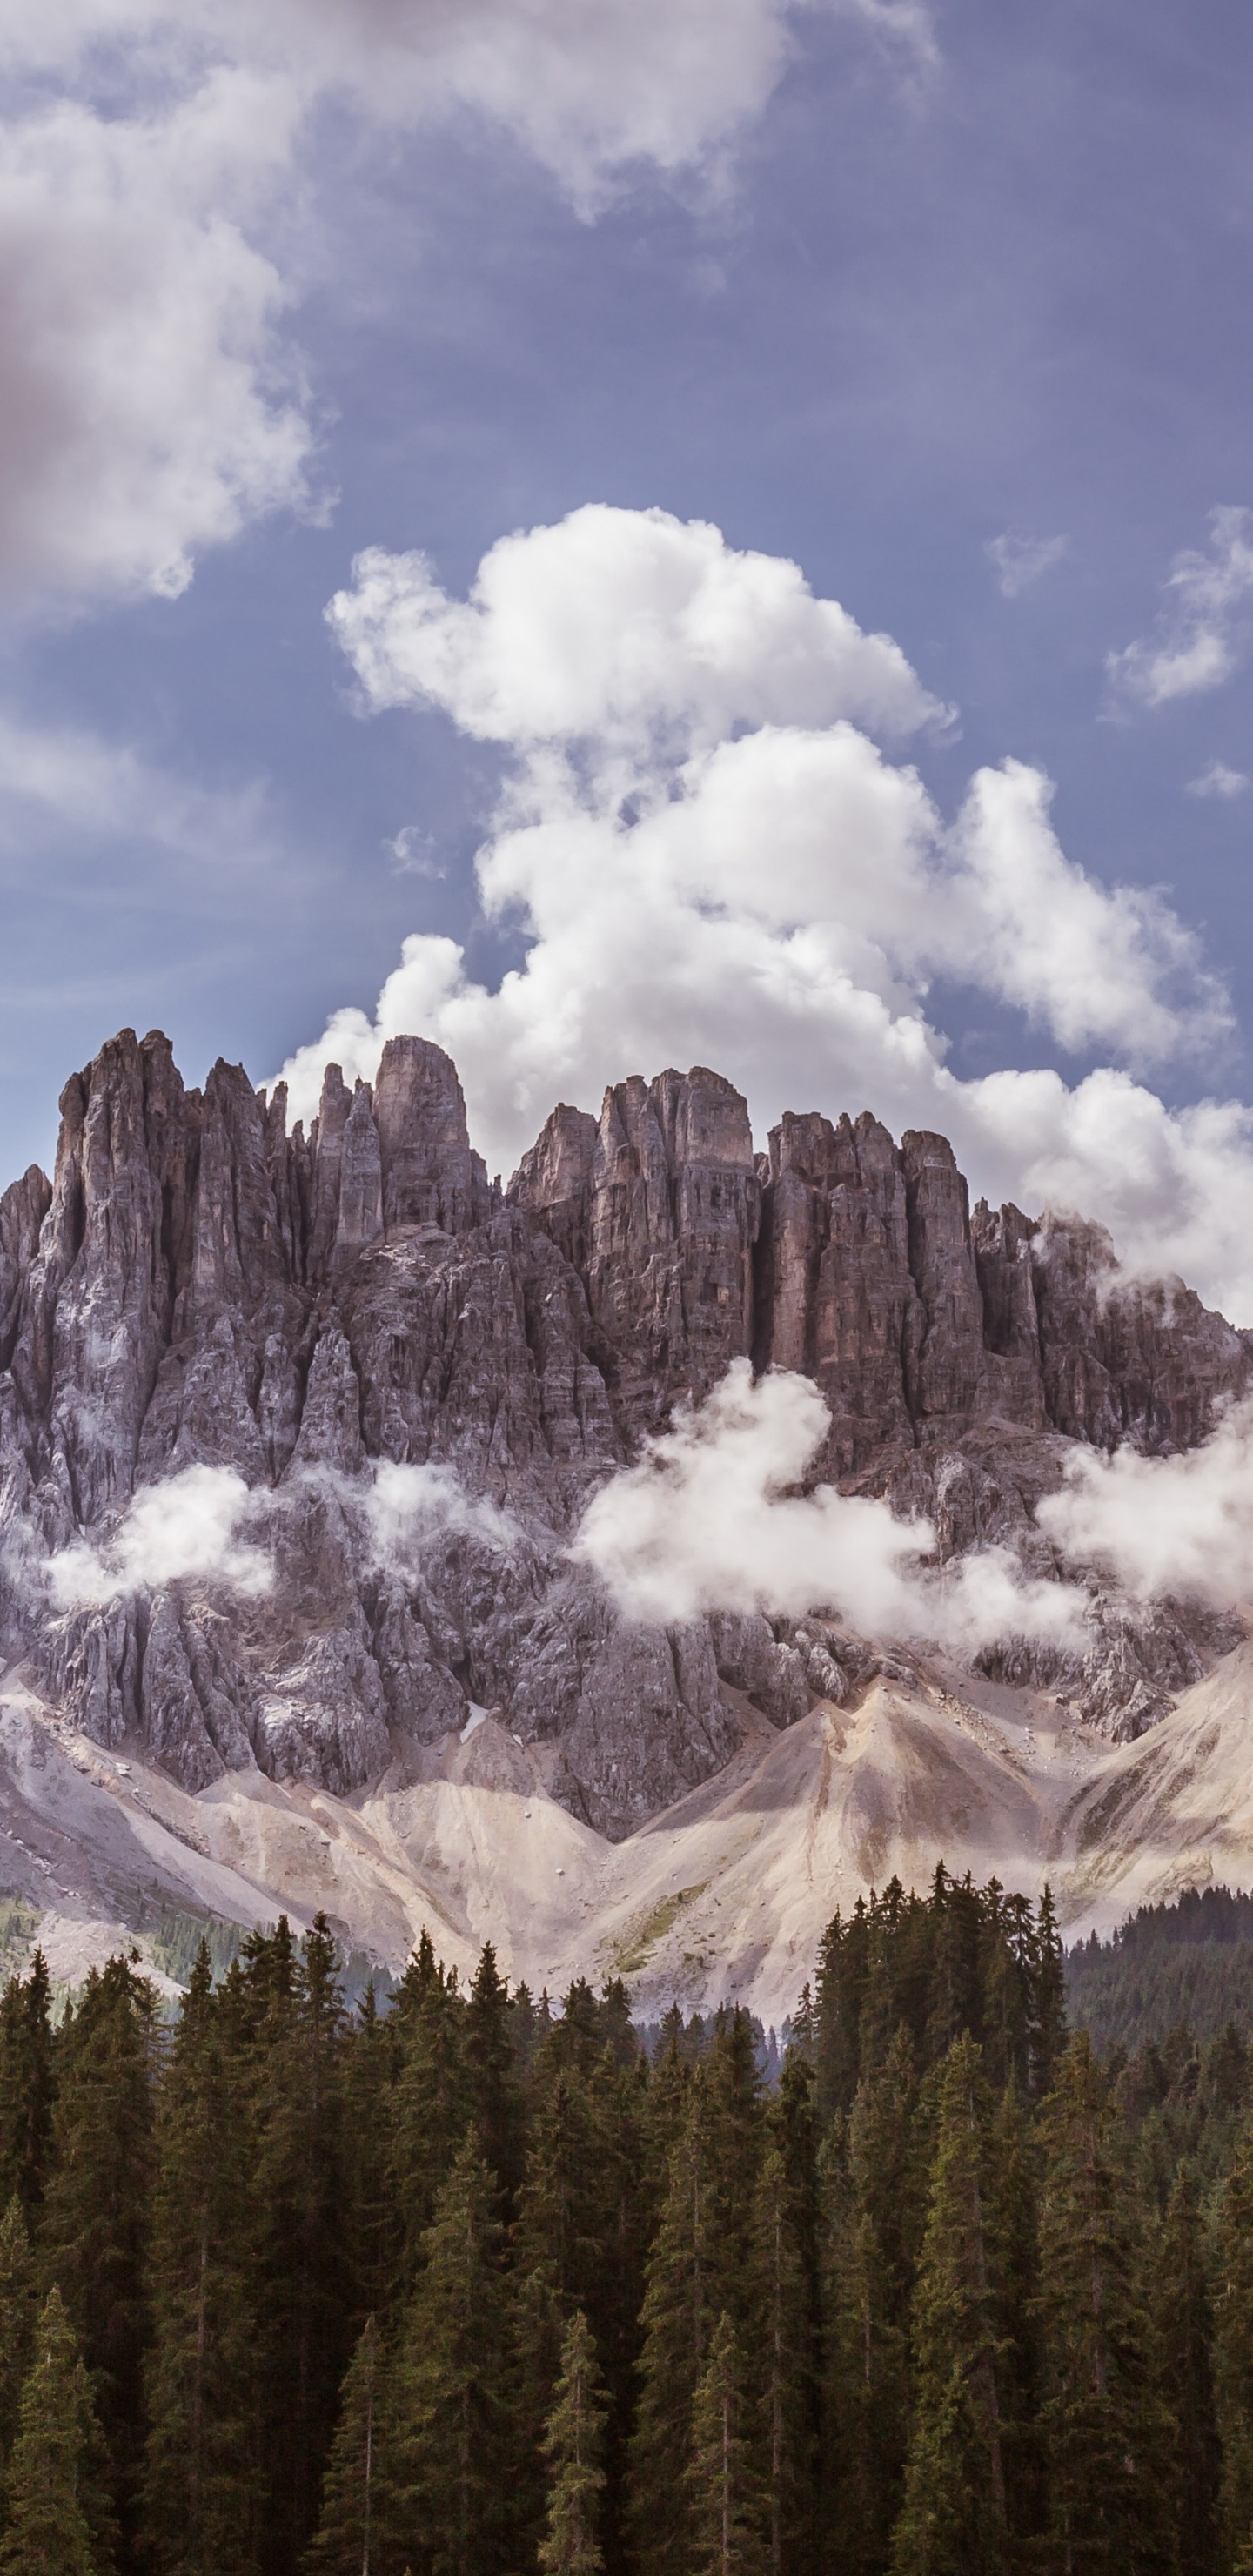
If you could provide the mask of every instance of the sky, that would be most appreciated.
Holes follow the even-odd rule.
[[[1248,873],[1253,806],[1253,459],[1249,454],[1252,21],[1229,0],[1059,0],[1045,12],[1004,0],[282,0],[12,0],[0,29],[0,869],[0,1177],[52,1158],[59,1087],[118,1026],[165,1027],[189,1081],[222,1053],[311,1113],[327,1055],[368,1080],[386,1035],[411,1027],[451,1048],[490,1167],[508,1171],[559,1097],[596,1109],[607,1080],[707,1061],[746,1089],[759,1142],[784,1108],[860,1111],[950,1134],[976,1189],[1101,1217],[1129,1265],[1179,1270],[1239,1323],[1253,1325],[1253,990]]]

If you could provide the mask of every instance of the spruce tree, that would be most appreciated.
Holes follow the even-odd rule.
[[[750,2410],[743,2359],[730,2316],[724,2310],[713,2329],[708,2354],[693,2398],[688,2478],[692,2576],[763,2576],[768,2563],[763,2533],[763,2510],[750,2431]]]
[[[1056,2087],[1045,2108],[1047,2163],[1041,2213],[1042,2426],[1048,2495],[1047,2566],[1096,2576],[1143,2576],[1165,2563],[1160,2473],[1168,2424],[1155,2390],[1151,2329],[1140,2295],[1139,2215],[1129,2177],[1115,2159],[1112,2116],[1088,2035],[1079,2031],[1061,2059]]]
[[[99,2487],[100,2445],[87,2378],[60,2292],[53,2288],[40,2315],[35,2336],[35,2358],[23,2388],[18,2429],[5,2484],[6,2526],[0,2545],[0,2576],[112,2576],[112,2524]]]
[[[30,2221],[42,2202],[51,2145],[53,2107],[56,2089],[55,2042],[50,2013],[50,1980],[42,1951],[36,1948],[26,1979],[11,1978],[0,2000],[0,2206],[16,2192]]]
[[[1222,2450],[1221,2518],[1225,2549],[1234,2557],[1253,2530],[1253,2127],[1250,2123],[1239,2143],[1219,2201],[1215,2241],[1214,2322],[1214,2368],[1217,2418]]]
[[[914,2401],[903,2505],[891,2546],[893,2576],[1001,2576],[1009,2561],[996,2325],[997,2291],[989,2203],[991,2111],[979,2069],[980,2051],[967,2034],[952,2047],[945,2065],[926,2230],[913,2305]]]
[[[687,2480],[693,2400],[708,2357],[709,2342],[722,2302],[714,2303],[724,2276],[710,2090],[703,2066],[692,2078],[682,2128],[671,2155],[667,2193],[649,2260],[642,2313],[643,2345],[639,2363],[640,2395],[632,2447],[631,2506],[636,2558],[643,2576],[669,2576],[689,2559],[691,2497]]]
[[[91,1976],[63,2028],[50,2170],[39,2246],[45,2277],[60,2288],[88,2370],[107,2448],[113,2503],[127,2541],[132,2533],[142,2467],[144,2358],[149,2334],[147,2263],[153,2152],[154,1997],[131,1963],[116,1958]]]
[[[1182,2169],[1176,2178],[1165,2220],[1149,2241],[1149,2302],[1156,2334],[1160,2389],[1168,2422],[1166,2457],[1159,2471],[1169,2515],[1176,2561],[1191,2576],[1212,2576],[1217,2563],[1219,2489],[1221,2460],[1215,2417],[1211,2358],[1212,2320],[1200,2221],[1191,2177]]]
[[[837,2132],[828,2140],[822,2158],[824,2310],[826,2346],[824,2520],[844,2534],[849,2576],[870,2576],[885,2566],[890,2534],[899,2512],[907,2435],[909,2391],[909,2323],[918,2222],[916,2161],[910,2147],[917,2125],[917,2096],[908,2034],[899,2030],[882,2072],[859,2085],[845,2140]]]
[[[386,2415],[380,2339],[375,2317],[367,2319],[345,2378],[339,2419],[326,2472],[318,2531],[305,2563],[312,2576],[384,2576],[394,2557],[390,2544],[389,2499],[385,2482]]]
[[[208,1951],[202,1943],[161,2080],[150,2273],[153,2338],[145,2375],[148,2419],[143,2516],[146,2559],[170,2576],[252,2576],[257,2564],[256,2389],[250,2297],[252,2238],[248,2137],[241,2069],[225,2038],[223,2010],[213,1995]]]
[[[599,2510],[605,2479],[601,2461],[605,2404],[593,2340],[584,2313],[577,2309],[563,2337],[560,2373],[542,2447],[549,2466],[546,2532],[537,2555],[541,2576],[600,2576],[605,2563],[598,2537]]]
[[[22,2389],[33,2358],[38,2304],[36,2272],[21,2203],[15,2192],[0,2224],[0,2481],[4,2474],[17,2432]]]
[[[811,2285],[813,2248],[806,2222],[805,2177],[790,2169],[785,2139],[768,2147],[759,2179],[754,2216],[754,2308],[752,2351],[760,2416],[760,2471],[764,2487],[768,2564],[773,2576],[804,2576],[811,2563],[816,2437],[816,2357]]]
[[[391,2468],[399,2545],[415,2576],[496,2576],[506,2560],[509,2518],[506,2474],[510,2448],[509,2391],[495,2183],[472,2131],[437,2197],[432,2222],[421,2244],[422,2261],[397,2364]]]

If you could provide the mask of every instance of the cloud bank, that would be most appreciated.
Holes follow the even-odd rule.
[[[976,1188],[1039,1212],[1047,1203],[1100,1217],[1129,1265],[1181,1273],[1238,1320],[1253,1320],[1253,1118],[1239,1102],[1169,1110],[1135,1070],[1206,1047],[1230,1024],[1225,998],[1191,934],[1161,898],[1138,888],[1104,886],[1065,856],[1051,823],[1048,779],[1016,760],[978,771],[954,822],[945,821],[912,766],[878,748],[948,720],[890,638],[865,633],[840,605],[813,597],[797,566],[734,550],[708,525],[596,505],[492,547],[465,601],[449,598],[422,557],[370,550],[328,614],[355,673],[362,708],[434,709],[509,755],[505,789],[476,866],[485,915],[521,936],[525,961],[492,989],[474,980],[454,939],[416,931],[371,1014],[347,1007],[284,1067],[295,1114],[312,1116],[327,1059],[368,1080],[387,1037],[410,1030],[439,1040],[459,1063],[477,1144],[507,1172],[559,1097],[596,1105],[607,1082],[672,1063],[709,1062],[741,1083],[763,1128],[788,1108],[873,1109],[888,1123],[947,1132]],[[1013,1007],[1063,1047],[1114,1056],[1072,1088],[1051,1068],[958,1080],[927,1010],[928,989],[941,974]]]
[[[1007,1549],[979,1550],[940,1572],[921,1563],[934,1548],[934,1531],[924,1519],[903,1524],[885,1504],[820,1487],[804,1498],[787,1491],[802,1478],[829,1425],[829,1411],[813,1384],[792,1372],[773,1371],[754,1383],[748,1360],[739,1360],[698,1412],[680,1414],[672,1431],[647,1443],[639,1464],[616,1475],[591,1502],[571,1551],[576,1561],[594,1566],[628,1616],[667,1623],[718,1609],[791,1616],[829,1609],[863,1635],[938,1642],[967,1655],[1010,1635],[1075,1648],[1083,1639],[1086,1597],[1073,1587],[1025,1579]]]

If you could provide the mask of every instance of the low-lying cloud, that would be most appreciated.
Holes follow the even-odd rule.
[[[109,1537],[98,1543],[82,1537],[52,1556],[44,1568],[52,1601],[59,1610],[104,1606],[119,1598],[184,1580],[220,1583],[248,1598],[259,1598],[271,1590],[275,1574],[269,1556],[244,1534],[257,1509],[257,1500],[235,1469],[198,1463],[161,1482],[139,1490]]]
[[[791,1491],[809,1466],[829,1426],[829,1412],[813,1383],[792,1372],[774,1371],[755,1381],[748,1360],[738,1360],[699,1411],[680,1414],[671,1431],[649,1442],[638,1464],[617,1474],[589,1504],[571,1553],[600,1574],[624,1612],[641,1620],[669,1623],[715,1610],[758,1611],[782,1617],[829,1609],[863,1635],[936,1642],[967,1655],[1010,1635],[1074,1649],[1082,1643],[1087,1605],[1079,1589],[1024,1577],[1008,1549],[979,1550],[946,1569],[925,1566],[936,1538],[927,1520],[901,1522],[882,1501],[845,1496],[824,1485],[804,1497]]]
[[[377,1562],[403,1572],[412,1570],[424,1543],[446,1530],[476,1538],[505,1553],[513,1551],[522,1536],[516,1522],[487,1498],[470,1497],[452,1469],[441,1465],[415,1465],[384,1460],[375,1464],[365,1506],[372,1550]]]
[[[1237,1609],[1253,1600],[1253,1402],[1233,1407],[1208,1441],[1199,1448],[1163,1458],[1148,1458],[1126,1445],[1109,1455],[1077,1448],[1067,1460],[1063,1490],[1041,1501],[1036,1521],[1067,1560],[1105,1569],[1132,1595],[1190,1597],[1216,1608]]]

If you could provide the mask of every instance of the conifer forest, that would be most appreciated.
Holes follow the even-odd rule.
[[[1067,2034],[1063,1956],[1051,1908],[940,1872],[925,1899],[893,1886],[830,1927],[780,2061],[742,2011],[634,2029],[624,1986],[573,1986],[559,2011],[502,1981],[489,1946],[467,1991],[424,1940],[386,2009],[344,2007],[337,1947],[326,1925],[255,1935],[217,1983],[204,1949],[172,2026],[134,1962],[114,1961],[57,2017],[39,1956],[0,2001],[0,2576],[672,2576],[1249,2576],[1253,2568],[1253,2062],[1234,2023],[1199,2046],[1186,2031],[1098,2057],[1086,2030]]]

